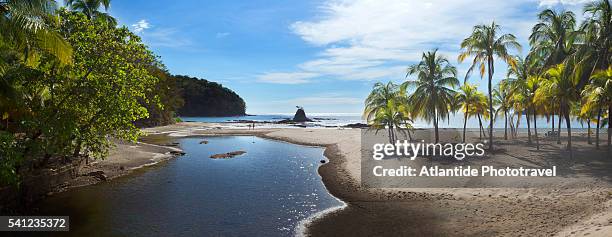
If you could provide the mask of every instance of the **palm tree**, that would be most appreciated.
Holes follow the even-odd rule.
[[[612,9],[609,0],[600,0],[591,2],[585,4],[584,9],[584,13],[589,16],[581,25],[580,30],[583,34],[584,42],[579,49],[577,54],[580,58],[577,63],[580,68],[584,68],[583,71],[588,74],[586,79],[598,70],[606,70],[606,68],[610,66],[610,61],[612,57],[612,43],[609,36],[612,35]]]
[[[502,80],[498,85],[498,86],[493,92],[494,96],[494,100],[499,106],[496,112],[496,118],[498,113],[502,112],[505,120],[504,129],[504,139],[508,141],[508,113],[512,107],[512,98],[510,93],[511,91],[510,85],[508,84],[508,80]]]
[[[484,106],[485,111],[486,109],[486,97],[482,93],[478,91],[476,86],[471,84],[465,83],[460,89],[456,95],[455,100],[460,106],[460,108],[464,114],[463,137],[461,142],[466,142],[466,131],[467,121],[470,117],[474,116],[478,116],[480,120],[480,114]]]
[[[72,60],[72,49],[59,33],[53,29],[57,26],[52,24],[57,22],[56,15],[53,15],[56,8],[55,1],[47,0],[27,1],[29,0],[9,0],[5,1],[0,1],[0,30],[2,33],[0,36],[0,43],[12,50],[15,50],[20,61],[29,65],[33,65],[35,59],[39,58],[41,53],[47,53],[57,58],[61,64],[69,64]],[[6,70],[7,62],[4,58],[0,58],[0,73]]]
[[[602,111],[607,105],[608,109],[608,148],[611,149],[612,131],[611,132],[612,118],[612,97],[612,65],[607,69],[598,71],[591,76],[591,83],[585,87],[585,90],[581,93],[586,102],[584,104],[582,109],[583,111],[596,110],[598,115],[597,116],[596,145],[599,149],[599,138],[600,120],[602,115]]]
[[[591,110],[583,110],[581,105],[585,104],[584,103],[584,101],[580,104],[575,104],[575,106],[571,108],[572,113],[577,119],[584,128],[584,123],[588,124],[587,125],[587,143],[592,145],[592,141],[591,137],[592,133],[591,127],[591,123],[594,117],[595,111]],[[583,99],[584,100],[584,96]]]
[[[433,122],[435,133],[435,143],[439,142],[439,135],[438,130],[439,120],[445,119],[448,115],[450,111],[449,107],[453,102],[455,92],[453,89],[459,85],[459,81],[456,77],[457,71],[455,67],[451,65],[445,57],[437,55],[437,49],[422,54],[422,58],[419,63],[409,66],[406,77],[417,74],[416,80],[408,80],[401,85],[401,90],[405,92],[408,89],[414,89],[414,93],[407,98],[412,107],[412,114],[421,117],[429,122]]]
[[[45,0],[30,1],[26,0],[8,0],[0,2],[0,49],[0,116],[7,130],[9,120],[19,116],[25,112],[23,103],[26,95],[19,84],[15,82],[15,78],[30,75],[29,70],[38,66],[39,58],[46,57],[56,59],[60,67],[72,63],[72,48],[56,30],[56,15],[54,15],[56,7],[55,1]]]
[[[525,60],[519,56],[516,57],[516,67],[509,66],[506,82],[510,88],[511,99],[514,111],[519,114],[517,120],[520,121],[522,114],[525,113],[526,117],[528,131],[528,144],[532,143],[530,115],[530,110],[532,107],[533,95],[534,91],[530,90],[532,89],[529,84],[529,76],[535,72],[534,66],[536,59],[535,61],[531,53]]]
[[[559,64],[547,70],[545,74],[546,80],[543,80],[538,91],[536,91],[536,101],[541,101],[549,97],[556,97],[560,103],[560,111],[566,122],[568,135],[568,147],[571,156],[571,131],[570,108],[575,101],[578,101],[579,93],[577,86],[579,82],[579,77],[572,73],[572,69],[570,65],[566,64]]]
[[[532,33],[529,38],[530,43],[532,46],[532,50],[538,54],[543,56],[543,66],[548,67],[562,63],[565,58],[572,53],[571,51],[572,45],[577,33],[574,29],[576,21],[573,11],[565,11],[557,12],[547,8],[540,13],[538,15],[539,22],[533,27]]]
[[[533,75],[535,76],[529,76],[527,82],[525,86],[525,91],[529,94],[527,95],[528,101],[528,108],[531,107],[533,112],[533,118],[534,132],[536,144],[536,147],[539,151],[539,143],[537,127],[537,118],[538,112],[540,108],[544,107],[546,103],[545,101],[541,102],[535,99],[535,94],[537,93],[539,85],[542,83],[543,79],[542,77]]]
[[[385,84],[378,82],[373,87],[372,91],[365,101],[364,117],[372,127],[377,130],[388,128],[388,136],[391,144],[395,143],[396,136],[394,127],[395,128],[399,129],[403,127],[410,129],[412,128],[408,105],[406,104],[406,100],[404,95],[400,93],[399,86],[391,82]],[[408,135],[410,136],[409,130]]]
[[[487,137],[486,132],[483,126],[482,120],[488,120],[492,118],[488,117],[491,115],[488,111],[488,103],[487,98],[483,93],[479,92],[477,94],[477,103],[473,106],[471,111],[470,112],[470,116],[475,116],[478,118],[480,131],[479,135],[481,140],[484,135],[485,139]]]
[[[494,57],[496,56],[504,61],[513,67],[516,67],[516,61],[508,52],[509,49],[515,49],[520,50],[521,46],[516,40],[515,36],[511,34],[505,34],[498,36],[501,27],[493,22],[490,26],[484,25],[479,25],[475,26],[471,35],[462,41],[461,46],[463,50],[458,57],[459,62],[463,62],[467,57],[474,56],[472,63],[466,75],[465,80],[469,77],[475,67],[479,67],[481,77],[483,77],[487,68],[488,80],[489,112],[491,118],[493,117],[492,81],[494,73]],[[493,148],[493,118],[491,120],[489,130],[489,149]]]
[[[117,25],[116,19],[111,16],[107,13],[98,11],[102,6],[106,12],[110,6],[110,0],[65,0],[66,5],[70,7],[70,9],[84,13],[89,19],[97,19],[104,20],[114,25]]]

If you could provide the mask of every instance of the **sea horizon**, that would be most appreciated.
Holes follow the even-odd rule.
[[[271,123],[293,118],[294,113],[247,113],[247,115],[233,116],[222,116],[218,117],[204,116],[193,117],[185,116],[179,116],[183,121],[190,122],[229,123],[236,123],[248,121],[267,122]],[[324,112],[307,113],[307,117],[316,121],[306,123],[317,126],[345,126],[351,124],[360,123],[367,124],[367,120],[363,119],[360,113],[334,113]],[[449,118],[440,122],[439,128],[452,128],[463,129],[463,121],[464,123],[463,113],[459,112],[455,114],[451,114]],[[538,117],[536,124],[539,132],[552,131],[552,120],[545,117]],[[586,131],[588,128],[585,122],[581,123],[573,117],[571,122],[572,130],[581,131]],[[412,123],[413,128],[434,128],[432,124],[427,122],[422,119],[418,119]],[[466,128],[471,129],[475,129],[479,128],[478,118],[472,117],[467,120]],[[494,130],[504,130],[504,118],[501,117],[494,121]],[[523,114],[518,129],[528,129],[526,118]],[[486,129],[489,125],[489,120],[482,120],[482,126]],[[558,130],[558,122],[559,116],[554,116],[555,126],[555,130]],[[562,131],[566,131],[566,124],[564,119],[561,124]],[[530,121],[530,128],[534,130],[533,118]],[[592,123],[591,128],[594,133],[596,124]],[[603,127],[600,131],[603,131],[607,128]],[[510,130],[510,124],[507,129]]]

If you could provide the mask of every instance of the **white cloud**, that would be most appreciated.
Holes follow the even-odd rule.
[[[258,81],[267,83],[282,84],[301,84],[308,83],[310,79],[318,76],[319,74],[314,73],[302,72],[288,72],[290,73],[282,72],[276,72],[274,73],[266,73],[261,75],[257,77]]]
[[[215,37],[218,38],[223,38],[228,36],[231,34],[228,32],[220,32],[216,33]]]
[[[140,33],[147,29],[151,28],[151,26],[147,20],[143,19],[136,23],[131,25],[132,26],[135,33]]]
[[[582,4],[593,1],[591,0],[540,0],[539,6],[544,7],[551,7],[557,5],[570,5],[570,6],[574,5],[578,5]]]
[[[161,47],[176,48],[184,47],[193,45],[190,39],[184,36],[178,35],[181,33],[179,30],[172,28],[157,28],[143,35],[143,37],[148,44],[148,45],[153,46]]]
[[[438,48],[454,65],[459,48],[460,41],[468,35],[474,25],[488,23],[494,20],[501,25],[504,33],[513,33],[523,40],[528,36],[535,19],[537,3],[531,0],[508,1],[502,0],[492,1],[470,0],[453,1],[439,0],[422,1],[414,0],[363,0],[351,1],[329,0],[320,7],[319,15],[313,20],[295,22],[290,26],[291,30],[305,41],[322,49],[317,58],[297,65],[300,70],[349,80],[395,79],[404,77],[406,66],[417,61],[421,56],[421,52]],[[531,6],[534,12],[526,16],[524,10],[525,5]]]

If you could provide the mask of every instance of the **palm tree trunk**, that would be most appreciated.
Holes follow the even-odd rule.
[[[563,112],[560,106],[559,110],[558,127],[557,140],[557,144],[561,144],[561,138],[560,140],[561,132],[561,124],[563,116]]]
[[[600,139],[599,140],[600,134],[600,124],[602,109],[600,108],[599,107],[598,112],[596,127],[596,145],[596,149],[599,149]]]
[[[609,105],[608,114],[608,138],[607,142],[608,146],[608,151],[612,151],[612,105]]]
[[[489,102],[489,110],[490,118],[489,137],[489,150],[493,150],[493,117],[494,119],[493,110],[492,90],[492,86],[493,68],[493,58],[489,56],[489,62],[488,60],[489,68],[488,66],[489,76],[488,84]]]
[[[438,143],[439,141],[438,124],[438,120],[436,111],[434,108],[434,119],[435,135],[435,143]]]
[[[479,128],[480,126],[479,133],[479,139],[482,140],[483,128],[480,114],[477,115],[479,122]]]
[[[539,150],[539,144],[537,128],[537,115],[535,107],[533,111],[534,112],[533,115],[533,120],[534,118],[533,124],[534,122],[534,128],[535,138],[537,150]]]
[[[554,104],[553,102],[552,109],[552,131],[554,135],[555,127],[555,115]]]
[[[569,115],[569,109],[567,105],[565,105],[565,110],[564,114],[566,122],[567,127],[568,139],[568,148],[570,152],[570,157],[572,157],[572,146],[571,129],[571,123]]]
[[[528,143],[531,144],[532,144],[531,133],[530,122],[530,118],[529,109],[527,109],[526,112],[526,118],[528,129]]]
[[[591,135],[591,126],[590,122],[591,123],[590,119],[587,119],[587,124],[588,130],[587,134],[588,140],[588,144],[592,144]]]
[[[507,140],[508,140],[507,130],[508,128],[508,119],[507,112],[505,109],[504,114],[505,118],[504,133],[504,139]]]
[[[520,119],[522,116],[522,112],[517,114],[519,115],[518,116],[515,128],[515,133],[514,135],[516,139],[518,136],[518,132],[520,125]]]
[[[463,137],[462,142],[465,143],[466,139],[466,126],[468,117],[469,105],[468,106],[466,102],[466,112],[464,114],[464,120],[463,133]]]

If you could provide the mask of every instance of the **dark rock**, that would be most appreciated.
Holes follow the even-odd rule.
[[[308,118],[307,117],[303,108],[299,107],[295,114],[292,120],[295,122],[311,122],[312,120]]]
[[[101,171],[93,171],[87,174],[87,176],[92,176],[97,178],[102,181],[107,181],[108,179],[104,172],[104,171],[99,170]]]
[[[294,122],[293,120],[289,119],[285,119],[277,122],[275,123],[282,124],[293,124]]]
[[[186,154],[185,152],[181,151],[176,151],[172,150],[174,151],[170,151],[170,154],[178,156],[182,156]]]
[[[215,159],[223,159],[232,158],[236,156],[241,155],[246,153],[246,151],[232,151],[234,152],[223,153],[211,155],[210,158]]]
[[[327,162],[324,160],[320,160],[320,164],[321,163],[323,164]]]
[[[206,140],[202,140],[204,141],[200,141],[199,144],[208,144],[208,141]]]
[[[343,127],[352,128],[368,128],[369,126],[369,125],[361,123],[355,123],[351,124],[348,124]]]

